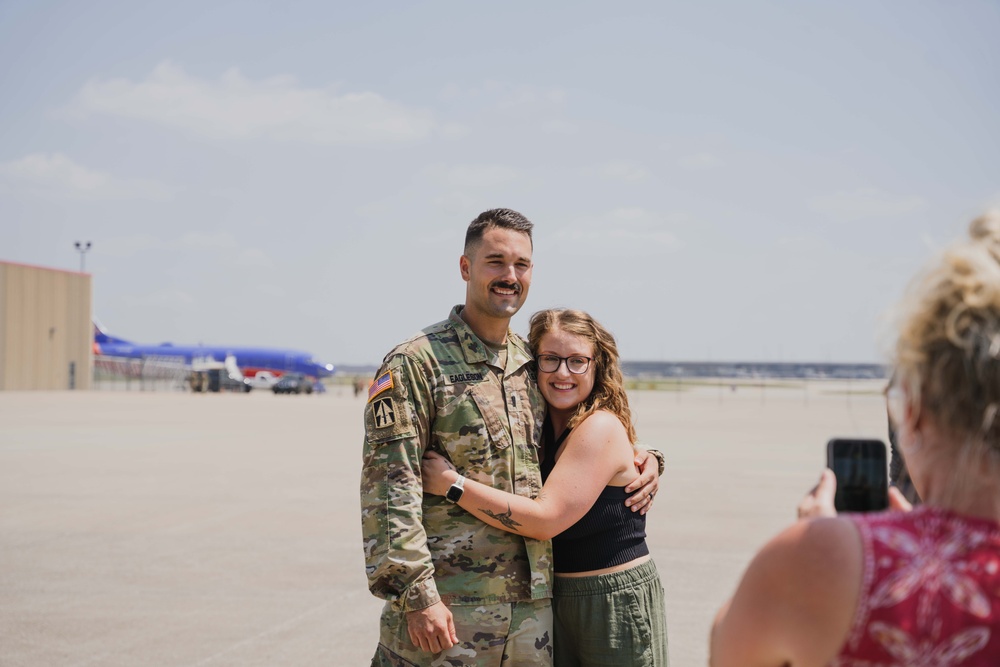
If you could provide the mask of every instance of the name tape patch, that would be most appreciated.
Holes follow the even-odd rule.
[[[473,382],[482,382],[485,376],[481,373],[462,373],[460,374],[452,374],[448,376],[449,384]]]

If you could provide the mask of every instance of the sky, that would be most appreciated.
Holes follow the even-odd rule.
[[[74,242],[92,242],[83,260],[93,279],[93,315],[113,334],[136,342],[276,346],[307,350],[326,363],[376,365],[395,344],[442,318],[466,296],[458,267],[466,226],[480,212],[497,206],[517,209],[535,223],[533,280],[526,304],[512,324],[522,334],[535,310],[559,306],[587,309],[614,333],[626,360],[883,362],[893,307],[916,271],[986,208],[1000,205],[1000,3],[983,1],[699,2],[284,2],[61,2],[1,0],[0,22],[0,260],[72,270],[81,268]]]

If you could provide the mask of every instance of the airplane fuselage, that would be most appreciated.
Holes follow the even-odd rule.
[[[309,353],[297,350],[275,348],[211,346],[202,345],[190,346],[175,345],[168,343],[157,345],[141,345],[108,336],[95,326],[94,351],[96,355],[134,359],[175,359],[189,366],[196,366],[207,362],[224,363],[227,357],[233,357],[243,375],[252,377],[264,369],[278,376],[288,372],[298,372],[313,378],[327,377],[333,374],[333,365],[317,363]]]

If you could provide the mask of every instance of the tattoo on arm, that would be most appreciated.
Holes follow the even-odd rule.
[[[522,525],[511,517],[512,511],[508,503],[508,512],[501,514],[497,514],[485,508],[481,508],[480,511],[489,517],[497,521],[506,527],[516,531],[517,527]]]

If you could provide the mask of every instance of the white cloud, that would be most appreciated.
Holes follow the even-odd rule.
[[[459,141],[473,134],[477,136],[510,136],[517,137],[546,135],[558,138],[578,135],[584,130],[582,124],[569,118],[572,113],[569,94],[561,88],[485,80],[472,85],[448,84],[443,87],[438,97],[442,120],[435,128],[437,136],[446,140]]]
[[[520,173],[514,168],[498,164],[470,164],[447,166],[438,164],[427,167],[425,172],[431,180],[445,187],[451,188],[480,190],[503,186],[520,179]]]
[[[265,283],[258,286],[257,291],[259,294],[276,298],[284,298],[287,293],[285,289],[273,283]]]
[[[239,252],[235,259],[236,265],[246,267],[253,269],[272,269],[276,266],[274,260],[265,252],[258,248],[246,248]]]
[[[669,227],[674,220],[637,207],[624,207],[610,211],[598,219],[577,220],[572,227],[565,227],[554,233],[554,240],[567,252],[590,252],[602,254],[652,254],[676,250],[682,244]]]
[[[141,234],[95,239],[95,247],[104,256],[120,258],[131,258],[151,250],[179,250],[185,253],[196,251],[212,253],[220,265],[261,269],[272,269],[275,265],[274,261],[263,249],[242,246],[238,238],[229,232],[215,232],[191,231],[171,240],[167,240],[148,234]]]
[[[874,188],[863,188],[857,190],[813,198],[809,203],[810,208],[831,217],[846,220],[854,220],[864,218],[893,217],[924,210],[928,203],[919,196],[903,196],[886,193]]]
[[[481,210],[483,201],[512,184],[523,181],[523,174],[515,168],[499,164],[469,164],[447,165],[438,163],[428,165],[421,170],[420,177],[421,187],[426,191],[434,194],[430,200],[433,205],[442,215],[449,216],[457,215],[464,217],[471,210]]]
[[[611,180],[631,182],[635,182],[642,181],[648,178],[650,174],[645,168],[638,164],[624,160],[614,160],[605,165],[601,171],[602,175]]]
[[[580,134],[582,131],[580,124],[564,120],[551,120],[539,123],[539,129],[546,133],[561,135],[573,135]]]
[[[300,86],[291,77],[275,77],[253,80],[242,75],[238,69],[229,69],[217,80],[202,79],[188,74],[167,60],[159,65],[144,79],[136,82],[125,79],[95,79],[86,84],[73,101],[70,111],[83,114],[104,114],[147,121],[217,139],[265,138],[327,144],[413,141],[428,136],[434,125],[428,111],[407,108],[369,91],[340,93],[332,88],[308,88]]]
[[[238,247],[238,243],[235,237],[229,232],[209,232],[196,231],[183,234],[175,244],[181,247],[200,249],[234,249]]]
[[[237,236],[227,231],[206,232],[202,231],[193,231],[185,233],[170,245],[186,251],[206,251],[210,253],[215,253],[219,262],[226,265],[254,269],[270,269],[275,266],[275,262],[264,250],[254,247],[243,247]]]
[[[775,240],[775,244],[780,252],[798,255],[815,255],[822,252],[825,246],[822,240],[814,236],[803,234],[793,234],[779,237]]]
[[[146,234],[137,235],[103,238],[98,241],[100,254],[111,257],[129,257],[152,248],[162,247],[162,239]]]
[[[469,211],[478,210],[481,206],[482,202],[481,198],[462,192],[450,192],[432,198],[431,203],[443,216],[458,216],[460,220],[465,216],[467,216]]]
[[[384,219],[392,215],[393,208],[388,201],[380,200],[381,201],[370,202],[358,205],[353,209],[356,216],[370,220],[375,220]]]
[[[449,84],[444,87],[440,96],[442,100],[453,103],[479,101],[486,102],[492,107],[499,107],[507,110],[514,109],[524,109],[537,110],[541,108],[550,108],[564,105],[568,97],[564,90],[557,88],[549,88],[523,84],[510,84],[493,80],[487,80],[476,86],[463,87],[457,84]]]
[[[503,93],[501,107],[512,109],[529,109],[541,107],[555,107],[562,106],[568,97],[565,92],[559,89],[547,88],[540,88],[533,86],[520,85],[512,87],[500,87]]]
[[[682,157],[678,159],[678,165],[685,169],[694,171],[711,169],[723,164],[721,159],[713,154],[706,152],[702,152]]]
[[[939,252],[942,246],[941,242],[926,232],[920,232],[919,237],[923,246],[932,252]]]
[[[194,296],[185,291],[177,289],[164,289],[141,295],[126,295],[122,297],[124,303],[129,306],[167,310],[177,312],[185,310],[199,301]]]
[[[109,173],[88,168],[77,163],[62,153],[49,154],[35,153],[13,161],[0,163],[0,187],[39,196],[94,200],[121,200],[134,199],[160,201],[169,199],[172,190],[163,184],[149,180],[118,178]]]
[[[439,135],[446,140],[455,141],[463,139],[469,136],[473,130],[467,126],[459,123],[452,122],[441,124],[439,128]]]
[[[581,132],[579,124],[568,120],[564,117],[569,97],[566,91],[558,88],[501,82],[493,80],[488,80],[474,86],[464,86],[449,84],[442,89],[440,100],[453,116],[461,117],[461,122],[450,120],[456,125],[443,127],[440,132],[447,139],[461,139],[473,131],[495,134],[499,127],[508,127],[513,123],[529,124],[532,132],[540,132],[548,134],[571,135]]]

